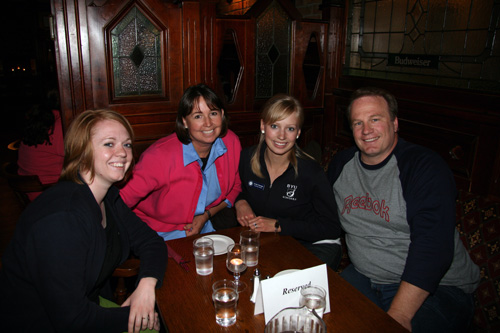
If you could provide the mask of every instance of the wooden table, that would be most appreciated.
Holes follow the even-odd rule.
[[[213,282],[222,279],[232,279],[232,273],[228,271],[225,265],[226,255],[214,256],[214,272],[207,276],[201,276],[196,274],[194,257],[192,253],[192,242],[201,235],[197,235],[181,239],[167,241],[168,245],[185,259],[190,261],[188,273],[172,259],[169,258],[163,285],[156,293],[158,306],[163,323],[172,332],[263,332],[265,327],[264,314],[254,315],[254,304],[249,300],[252,288],[250,279],[255,267],[247,269],[241,276],[241,280],[247,283],[247,289],[241,293],[238,303],[237,320],[236,324],[226,328],[216,325],[214,306],[211,298]],[[407,332],[404,328],[344,280],[334,271],[328,268],[328,275],[331,311],[323,316],[328,332]],[[303,269],[322,264],[322,262],[290,236],[282,236],[271,233],[262,233],[258,267],[263,278],[267,275],[274,276],[277,272],[287,269]],[[240,227],[219,231],[215,233],[225,235],[238,242],[240,232],[244,229]]]

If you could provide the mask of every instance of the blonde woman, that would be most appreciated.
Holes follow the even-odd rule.
[[[320,259],[335,270],[340,262],[341,252],[339,237],[340,227],[334,196],[323,169],[297,146],[296,141],[299,137],[304,119],[304,112],[299,102],[290,95],[279,94],[267,101],[263,108],[260,125],[261,133],[259,145],[242,150],[239,169],[242,186],[242,190],[235,204],[238,222],[242,225],[260,232],[273,232],[293,236]]]

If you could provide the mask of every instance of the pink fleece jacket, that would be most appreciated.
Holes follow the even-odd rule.
[[[160,139],[149,147],[141,156],[134,170],[131,178],[120,192],[121,196],[127,205],[132,208],[135,213],[154,230],[158,232],[169,232],[175,230],[182,230],[186,224],[192,222],[203,183],[200,167],[198,163],[192,163],[184,167],[183,160],[183,145],[178,139],[175,133]],[[207,208],[215,206],[226,199],[233,204],[241,189],[241,184],[238,169],[241,147],[239,139],[231,130],[222,139],[228,151],[218,158],[215,163],[221,191],[221,196]]]

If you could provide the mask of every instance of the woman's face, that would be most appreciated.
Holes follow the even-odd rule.
[[[197,152],[203,151],[210,148],[213,143],[220,135],[222,127],[222,119],[224,112],[223,110],[209,108],[204,98],[200,97],[198,101],[198,107],[192,110],[191,114],[187,115],[183,120],[184,126],[187,127],[188,131],[194,147]]]
[[[133,157],[131,139],[125,127],[117,121],[113,120],[102,120],[95,125],[92,131],[92,141],[94,160],[94,168],[95,172],[94,183],[98,183],[102,185],[109,186],[123,179],[131,163]]]
[[[261,120],[261,131],[264,131],[265,141],[269,152],[279,155],[287,156],[288,154],[294,146],[298,136],[300,136],[300,131],[297,114],[294,112],[286,118],[282,120],[273,123],[265,124],[263,120]]]

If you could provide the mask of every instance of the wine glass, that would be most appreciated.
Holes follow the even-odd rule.
[[[243,250],[241,244],[228,245],[228,249],[226,262],[226,266],[233,274],[238,293],[243,291],[246,287],[246,283],[240,280],[240,273],[246,270],[247,267],[244,260],[243,255]]]

